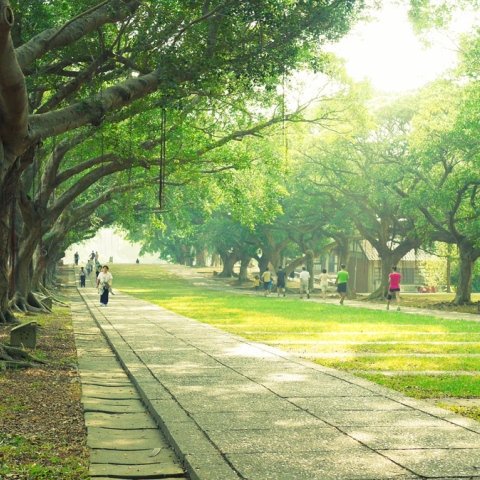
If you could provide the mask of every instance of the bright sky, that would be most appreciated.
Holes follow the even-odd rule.
[[[444,34],[435,36],[433,46],[428,49],[417,39],[409,22],[404,8],[385,2],[385,6],[375,15],[379,20],[360,24],[346,37],[339,44],[332,47],[332,51],[347,60],[347,72],[356,80],[360,80],[366,77],[370,79],[374,86],[382,90],[399,92],[417,88],[434,79],[441,73],[455,64],[456,56],[454,38],[449,38]],[[465,14],[457,23],[457,28],[464,31],[468,28],[466,24],[470,17]]]

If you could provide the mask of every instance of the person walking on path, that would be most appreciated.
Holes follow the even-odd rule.
[[[339,293],[340,297],[340,304],[343,305],[347,290],[347,282],[349,278],[349,274],[346,270],[345,267],[346,268],[344,264],[341,264],[341,269],[337,274],[336,285],[337,283],[337,292]]]
[[[93,269],[93,261],[89,258],[87,262],[86,269],[88,277],[89,276]]]
[[[397,266],[392,266],[392,271],[389,275],[389,280],[390,282],[389,287],[389,291],[387,297],[387,305],[386,310],[390,310],[390,303],[393,297],[395,297],[397,305],[397,311],[400,311],[400,283],[402,276],[397,270]]]
[[[78,250],[76,253],[75,251],[74,257],[74,261],[75,265],[78,265],[79,257]]]
[[[270,291],[272,283],[272,278],[271,271],[270,273],[268,266],[261,277],[263,282],[265,291],[264,296],[270,295]]]
[[[85,287],[86,285],[86,272],[83,266],[82,265],[80,272],[79,271],[80,281],[80,287]]]
[[[276,272],[277,280],[277,297],[279,297],[281,292],[282,290],[283,292],[283,297],[287,296],[286,295],[286,274],[285,270],[283,270],[282,266],[278,266],[278,271]]]
[[[111,291],[113,278],[112,274],[109,271],[109,267],[105,265],[102,268],[102,272],[100,272],[97,278],[97,286],[99,290],[100,296],[100,306],[107,306],[109,299],[109,292]]]
[[[96,265],[96,269],[95,274],[96,272],[96,278],[98,279],[99,274],[101,273],[101,269],[102,269],[101,265],[97,264],[99,265]]]
[[[310,296],[309,289],[309,284],[310,274],[306,268],[307,267],[302,267],[302,271],[299,276],[300,278],[300,298],[303,298],[303,293],[306,293],[309,300]]]
[[[326,295],[328,286],[328,282],[330,278],[330,277],[327,273],[327,269],[323,269],[322,272],[319,277],[321,292],[322,290],[323,299],[326,299]]]

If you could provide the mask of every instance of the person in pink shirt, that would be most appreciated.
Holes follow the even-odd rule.
[[[400,283],[402,276],[401,274],[397,272],[397,267],[393,265],[392,271],[389,275],[390,282],[389,286],[389,290],[387,298],[387,305],[386,309],[389,310],[390,308],[390,302],[393,297],[395,297],[397,304],[397,311],[400,311]]]

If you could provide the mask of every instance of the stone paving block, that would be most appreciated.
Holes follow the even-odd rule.
[[[89,386],[117,387],[127,387],[131,385],[131,383],[126,376],[125,379],[113,379],[111,380],[99,378],[81,376],[81,381],[82,385]]]
[[[209,430],[208,435],[212,442],[217,446],[219,450],[227,454],[234,453],[272,453],[305,452],[347,451],[350,453],[363,451],[367,452],[366,448],[362,447],[358,442],[331,427],[316,428],[316,429],[301,427],[290,428],[287,435],[284,428],[263,428],[259,427],[255,430]]]
[[[174,394],[177,401],[190,413],[209,412],[248,411],[262,411],[269,410],[273,411],[296,410],[297,407],[281,398],[271,395],[240,394],[231,398],[227,402],[221,397],[212,397],[208,398],[203,396],[192,394]]]
[[[185,376],[218,376],[222,372],[223,368],[217,364],[206,366],[205,365],[191,364],[185,362],[181,365],[172,366],[167,364],[163,365],[149,365],[149,369],[153,372],[155,376],[159,381],[163,381],[164,379],[168,379],[172,382],[182,383]],[[236,375],[233,372],[232,375]]]
[[[85,371],[83,370],[79,372],[81,379],[87,383],[92,382],[99,382],[102,384],[114,383],[125,384],[131,384],[127,376],[123,370],[116,372],[105,372]]]
[[[203,428],[208,432],[211,430],[224,430],[228,431],[237,430],[249,430],[260,428],[264,428],[269,429],[273,428],[284,429],[286,433],[291,428],[297,428],[301,427],[312,428],[320,428],[329,427],[326,423],[302,410],[287,410],[283,411],[260,411],[256,412],[248,411],[223,412],[207,413],[201,412],[192,414],[193,419]]]
[[[178,384],[166,379],[162,382],[175,397],[193,397],[197,398],[201,397],[207,400],[230,402],[238,398],[248,401],[253,398],[262,397],[272,397],[271,393],[262,386],[245,380],[241,378],[237,378],[235,382],[230,379],[222,380],[221,376],[220,378],[210,380],[203,378],[201,382],[197,377],[197,381],[190,384]]]
[[[342,430],[353,438],[375,450],[423,449],[470,448],[480,445],[480,435],[476,433],[471,432],[460,427],[450,426],[444,427],[399,427],[395,428],[375,427],[342,427]]]
[[[151,429],[137,430],[129,430],[127,436],[123,430],[110,429],[95,427],[87,427],[88,433],[87,446],[93,449],[126,450],[152,450],[155,448],[161,448],[169,446],[158,430]]]
[[[415,409],[443,419],[453,424],[461,426],[469,430],[475,431],[476,433],[480,433],[480,423],[466,417],[456,414],[449,410],[432,405],[415,399],[407,398],[404,403]]]
[[[184,458],[184,464],[188,473],[190,480],[239,480],[239,477],[227,462],[218,454],[211,455],[199,454],[187,454]]]
[[[144,352],[141,355],[142,360],[153,372],[156,365],[161,366],[166,365],[171,367],[182,368],[188,367],[205,368],[206,366],[217,367],[220,365],[215,360],[205,355],[194,352],[189,352],[189,350],[181,352],[179,351],[173,352],[168,355],[150,355]]]
[[[117,386],[109,386],[87,385],[82,385],[82,396],[87,397],[105,399],[121,400],[126,399],[140,399],[140,395],[138,393],[132,385],[119,387]]]
[[[288,400],[303,409],[315,414],[320,414],[325,411],[344,411],[364,411],[368,412],[387,411],[412,411],[411,408],[393,400],[380,396],[353,397],[349,396],[332,396],[330,397],[321,397],[321,401],[316,397],[302,398],[296,397],[292,398],[288,398]]]
[[[154,381],[139,381],[138,382],[136,378],[132,378],[142,398],[146,398],[152,400],[168,400],[172,398],[170,393],[158,382]]]
[[[79,357],[78,360],[78,365],[79,369],[83,369],[92,371],[109,372],[121,372],[123,371],[118,363],[115,358],[111,358],[105,357],[106,358],[96,357]]]
[[[77,346],[77,356],[80,357],[88,356],[89,357],[112,357],[112,352],[110,348],[102,347],[97,347],[87,346],[83,347]]]
[[[158,427],[155,421],[146,413],[112,413],[108,414],[100,412],[85,412],[85,425],[88,427],[97,427],[115,429],[131,430],[132,429],[149,429],[147,428],[157,429]]]
[[[145,406],[138,400],[127,400],[129,399],[121,400],[97,399],[89,397],[82,397],[81,401],[82,401],[85,412],[93,412],[116,413],[144,413],[146,410]]]
[[[214,447],[208,438],[196,425],[193,421],[181,423],[179,422],[168,426],[168,429],[163,430],[168,442],[172,444],[177,453],[183,456],[188,454],[207,455],[212,455],[219,454],[218,450]]]
[[[218,366],[206,367],[194,368],[190,367],[178,369],[174,367],[158,368],[155,369],[155,376],[159,381],[181,386],[182,385],[190,386],[211,384],[214,385],[224,385],[230,383],[253,384],[248,379],[234,372],[225,372],[224,367]]]
[[[227,458],[243,477],[254,480],[347,480],[419,480],[418,476],[411,474],[401,467],[375,453],[365,450],[359,451],[353,451],[346,454],[340,452],[336,455],[331,452],[318,452],[313,455],[299,452],[293,455],[287,453],[239,454],[227,454]]]
[[[157,400],[149,399],[145,401],[148,409],[158,425],[169,425],[173,423],[178,423],[191,422],[187,413],[178,403],[171,399],[167,400]]]
[[[164,478],[173,474],[160,465],[126,465],[92,464],[90,467],[90,475],[94,478],[101,475],[117,476],[121,478],[144,480],[148,478]],[[179,469],[179,474],[183,474],[183,470]]]
[[[382,454],[394,461],[404,466],[415,473],[420,476],[431,478],[460,477],[470,479],[480,475],[480,444],[478,449],[439,449],[417,450],[392,450],[382,451]]]
[[[373,413],[372,411],[345,411],[329,410],[315,413],[324,421],[337,426],[366,427],[387,427],[391,428],[402,427],[445,427],[449,424],[443,420],[418,411],[377,411]]]
[[[173,464],[169,474],[172,475],[179,473],[179,467],[182,474],[182,471],[172,450],[164,448],[154,448],[156,449],[142,450],[136,450],[132,451],[126,450],[91,450],[90,459],[91,464],[106,464],[129,465],[133,465],[140,464],[140,465],[168,463]]]
[[[364,388],[349,384],[347,386],[342,380],[328,379],[324,379],[319,381],[314,379],[310,379],[302,382],[259,382],[267,388],[280,396],[293,398],[298,397],[306,398],[309,397],[321,397],[340,396],[345,393],[348,387],[348,395],[351,397],[359,396],[357,397],[374,396],[374,393]]]

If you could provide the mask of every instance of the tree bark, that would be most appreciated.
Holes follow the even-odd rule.
[[[476,249],[467,241],[464,239],[458,243],[460,262],[460,270],[456,294],[452,303],[456,305],[472,304],[471,296],[473,270],[474,264],[480,255],[480,249]]]
[[[197,267],[201,267],[202,268],[206,266],[206,249],[204,248],[198,248],[196,249],[195,262]]]
[[[240,285],[241,284],[244,283],[248,281],[248,266],[249,266],[252,259],[252,258],[249,254],[243,253],[241,256],[241,263],[238,281]]]
[[[219,252],[219,254],[222,259],[223,265],[223,270],[218,276],[224,278],[230,278],[234,276],[234,266],[240,259],[240,255],[237,248],[233,248],[232,252]]]

